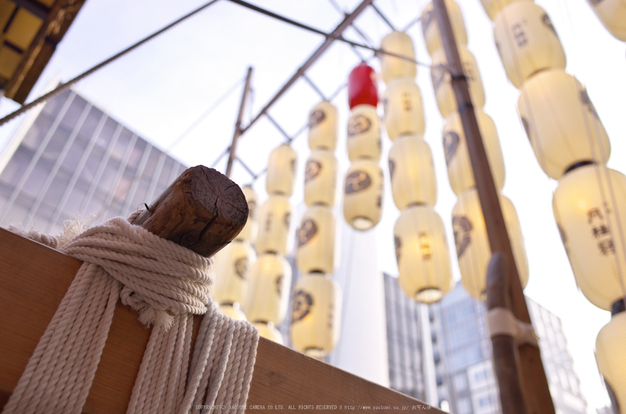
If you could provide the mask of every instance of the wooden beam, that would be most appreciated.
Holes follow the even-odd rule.
[[[40,30],[32,42],[14,75],[5,86],[5,96],[19,103],[23,104],[31,90],[43,71],[53,54],[57,45],[62,39],[86,0],[57,0],[48,13]]]
[[[0,350],[0,407],[4,406],[46,327],[82,262],[0,228]],[[376,406],[383,413],[425,410],[429,407],[424,403],[397,392],[375,384],[282,346],[261,338],[248,400],[249,412],[275,412],[281,408],[295,412],[306,411],[300,406],[307,405],[306,413],[325,413],[356,410],[371,412]],[[118,303],[110,332],[83,413],[88,414],[105,414],[125,413],[150,331],[137,321],[137,314],[129,308]],[[430,408],[429,413],[443,413],[435,408]],[[195,328],[199,325],[200,317],[196,317]],[[328,410],[321,405],[337,406]]]

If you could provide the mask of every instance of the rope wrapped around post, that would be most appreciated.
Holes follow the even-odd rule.
[[[207,258],[232,240],[244,226],[247,216],[247,204],[239,187],[217,171],[199,166],[185,171],[147,211],[133,214],[129,220],[114,218],[67,241],[31,233],[26,235],[84,261],[79,271],[39,343],[3,412],[8,413],[80,413],[88,395],[106,340],[118,299],[138,311],[140,321],[153,328],[135,383],[127,413],[184,413],[213,411],[219,404],[233,412],[244,411],[256,355],[258,332],[250,323],[233,320],[219,313],[209,298],[211,258]],[[192,355],[191,350],[193,315],[205,315],[202,320]]]

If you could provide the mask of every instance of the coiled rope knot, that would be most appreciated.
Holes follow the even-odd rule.
[[[206,307],[210,300],[209,293],[212,282],[210,271],[213,261],[175,243],[160,237],[141,227],[133,225],[121,217],[116,217],[101,225],[90,228],[60,247],[63,252],[85,262],[99,266],[123,286],[120,295],[122,303],[130,306],[139,312],[139,320],[146,325],[162,326],[166,331],[171,327],[175,316],[186,313],[199,315],[206,313]]]

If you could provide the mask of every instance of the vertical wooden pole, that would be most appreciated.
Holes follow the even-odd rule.
[[[494,367],[499,386],[501,405],[504,414],[527,414],[520,381],[519,368],[519,358],[514,336],[502,334],[496,335],[492,333],[491,340],[492,344]],[[509,266],[501,252],[495,252],[491,257],[487,271],[486,291],[487,295],[487,306],[488,310],[499,308],[510,309],[508,281]]]
[[[247,74],[245,85],[241,100],[240,105],[238,116],[232,141],[229,150],[229,155],[225,175],[230,178],[232,170],[233,163],[236,156],[236,148],[238,140],[242,132],[242,128],[241,127],[243,114],[245,107],[248,95],[250,88],[251,79],[253,68],[249,66]]]
[[[434,0],[433,4],[445,51],[452,85],[455,95],[465,135],[477,189],[485,221],[488,236],[492,252],[501,252],[509,266],[509,283],[513,313],[518,320],[527,323],[531,322],[508,235],[495,186],[476,119],[468,87],[444,0]],[[518,347],[524,397],[528,413],[555,413],[554,407],[550,394],[548,383],[542,363],[539,349],[531,345],[523,344]]]

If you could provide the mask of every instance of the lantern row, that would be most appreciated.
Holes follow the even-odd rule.
[[[401,213],[394,227],[394,240],[399,273],[398,281],[406,295],[419,302],[430,303],[439,301],[452,287],[452,271],[443,222],[434,209],[437,199],[437,189],[432,154],[429,145],[424,141],[425,121],[421,93],[415,81],[417,70],[416,63],[389,55],[381,55],[382,77],[386,84],[383,102],[387,133],[393,144],[388,159],[392,191],[395,204]],[[415,60],[414,46],[410,37],[404,33],[395,31],[382,38],[381,49]]]
[[[314,107],[309,114],[309,146],[312,152],[305,165],[304,199],[308,208],[302,217],[297,234],[297,245],[296,264],[303,276],[297,280],[293,290],[291,337],[292,344],[298,350],[312,357],[321,358],[327,355],[337,344],[340,332],[341,292],[338,284],[331,278],[335,268],[335,220],[333,209],[335,204],[338,163],[334,153],[337,142],[337,110],[329,101],[323,101]]]
[[[243,229],[230,244],[225,247],[215,255],[215,263],[213,268],[215,282],[211,292],[212,299],[219,305],[219,311],[237,320],[247,320],[242,308],[248,292],[248,271],[250,266],[256,259],[256,254],[252,245],[256,239],[257,229],[256,212],[258,198],[251,186],[244,186],[242,189],[248,205],[248,218]]]
[[[609,139],[586,90],[577,79],[565,72],[566,57],[557,33],[546,12],[531,1],[482,1],[487,13],[494,22],[494,34],[495,42],[508,78],[519,89],[518,112],[538,162],[547,175],[559,182],[553,197],[553,210],[556,222],[579,288],[590,302],[604,310],[613,310],[614,317],[599,333],[596,344],[598,365],[608,384],[612,387],[621,406],[626,408],[626,359],[623,352],[626,347],[626,315],[623,311],[626,264],[626,176],[605,166],[611,152]],[[620,24],[626,36],[626,8],[621,1],[593,1],[597,5],[593,8],[611,32],[618,38]],[[611,9],[615,15],[605,14]]]
[[[448,175],[451,188],[459,198],[452,211],[452,223],[458,260],[464,287],[472,297],[485,301],[486,275],[491,253],[485,222],[480,203],[461,119],[458,112],[447,61],[432,2],[425,6],[422,13],[422,27],[425,43],[432,58],[431,79],[439,111],[445,119],[442,135]],[[505,180],[505,170],[503,157],[496,127],[494,121],[481,110],[485,104],[485,95],[482,81],[474,55],[467,48],[468,39],[462,12],[457,3],[452,0],[445,0],[454,36],[457,42],[464,73],[468,81],[470,96],[474,107],[478,125],[497,192],[502,190]],[[516,211],[511,201],[499,193],[499,199],[522,287],[527,285],[529,270],[519,221]]]
[[[376,75],[372,68],[363,63],[352,70],[348,79],[348,95],[350,111],[347,130],[347,150],[351,164],[345,175],[343,210],[345,219],[348,224],[357,230],[365,231],[377,225],[382,216],[383,188],[383,172],[379,165],[382,150],[380,128],[380,121],[377,111],[378,97]]]

